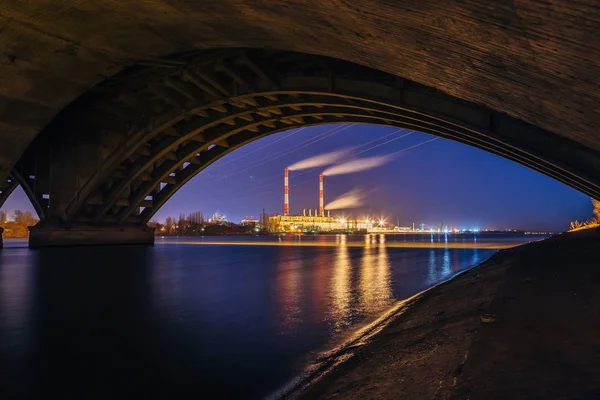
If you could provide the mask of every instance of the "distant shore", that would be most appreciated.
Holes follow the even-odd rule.
[[[446,233],[442,232],[398,231],[364,232],[348,232],[344,231],[316,232],[307,233],[299,232],[238,232],[216,233],[206,233],[191,235],[164,235],[158,230],[155,235],[157,237],[207,237],[230,236],[290,236],[309,236],[326,235],[353,234],[357,235],[372,234],[397,235],[442,235],[446,234],[451,235],[492,235],[496,234],[535,235],[551,235],[555,233],[551,232],[544,232],[516,230],[508,231],[495,231],[491,230],[476,232],[469,231],[459,232],[450,232]]]
[[[366,343],[353,349],[351,356],[298,395],[306,399],[357,399],[504,398],[600,398],[600,370],[597,363],[600,352],[600,321],[597,317],[600,298],[600,229],[553,236],[545,240],[501,251],[484,263],[418,296],[381,331]]]

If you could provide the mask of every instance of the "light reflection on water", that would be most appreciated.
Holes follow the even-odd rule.
[[[336,247],[343,244],[349,247],[362,247],[369,246],[374,243],[384,243],[387,248],[412,248],[465,249],[502,249],[541,239],[545,237],[541,235],[499,234],[441,234],[428,233],[424,234],[409,234],[387,235],[381,234],[347,235],[343,234],[333,235],[296,235],[292,234],[272,236],[218,237],[157,237],[156,244],[173,243],[184,245],[262,246],[301,247]]]
[[[336,252],[333,275],[331,296],[333,299],[333,305],[330,309],[329,316],[330,320],[334,321],[335,330],[338,332],[348,324],[348,318],[350,314],[351,290],[351,263],[348,248],[344,243],[341,242]]]
[[[104,395],[115,399],[114,393],[169,398],[217,392],[224,398],[259,398],[271,392],[299,372],[315,353],[337,343],[361,326],[375,319],[398,300],[406,298],[486,259],[497,249],[536,239],[532,237],[469,237],[357,235],[315,236],[314,237],[160,238],[155,247],[118,247],[30,250],[26,248],[5,248],[0,254],[0,397],[20,396],[29,398],[74,395],[81,398]]]
[[[363,248],[363,254],[360,267],[360,289],[359,298],[361,310],[366,314],[374,314],[388,307],[392,302],[393,297],[389,271],[390,267],[388,257],[388,250],[385,245],[385,236],[381,235],[377,244],[378,237],[370,234],[371,240],[368,245]]]
[[[437,273],[436,269],[437,269],[436,255],[436,251],[432,248],[429,252],[428,271],[427,282],[428,284],[432,284],[437,281],[436,277]]]
[[[279,304],[279,314],[282,322],[281,327],[283,333],[291,332],[297,324],[301,322],[301,303],[300,282],[301,259],[294,258],[293,254],[294,250],[291,248],[285,248],[283,256],[277,267],[279,272],[276,278],[276,286],[278,289],[276,298]]]

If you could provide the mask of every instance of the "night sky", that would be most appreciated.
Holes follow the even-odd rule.
[[[358,209],[336,211],[335,215],[363,216],[367,214],[403,224],[446,225],[453,228],[506,228],[561,231],[568,228],[569,221],[592,217],[591,203],[588,197],[554,180],[520,165],[466,145],[443,139],[432,140],[433,136],[415,133],[396,139],[412,131],[374,125],[321,125],[282,132],[251,143],[227,155],[200,173],[171,198],[154,217],[161,222],[169,215],[201,211],[207,216],[218,210],[230,220],[238,221],[247,215],[257,217],[263,208],[269,213],[283,213],[283,171],[286,166],[314,155],[341,149],[349,149],[353,153],[363,152],[354,158],[371,157],[398,152],[391,162],[375,169],[347,175],[325,177],[325,205],[342,194],[356,188],[367,194],[366,205]],[[303,208],[318,208],[318,175],[324,168],[290,172],[290,212],[301,213]],[[4,205],[11,215],[14,209],[33,210],[24,193],[18,188]],[[429,142],[405,151],[400,151],[427,141]]]

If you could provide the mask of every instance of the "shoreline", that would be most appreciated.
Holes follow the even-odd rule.
[[[430,291],[476,269],[490,261],[501,251],[521,246],[519,245],[509,248],[503,248],[482,262],[468,269],[460,271],[451,277],[442,281],[407,298],[398,301],[373,321],[357,329],[339,344],[331,349],[320,352],[320,356],[301,374],[289,381],[266,398],[270,400],[287,399],[295,399],[304,395],[306,391],[327,377],[334,369],[354,356],[357,350],[363,346],[370,344],[388,325],[404,315],[413,306],[423,298]]]
[[[407,299],[379,330],[359,346],[352,348],[352,354],[288,397],[305,399],[414,398],[524,398],[539,396],[583,397],[581,390],[590,390],[590,381],[594,382],[594,394],[600,394],[600,372],[588,373],[584,380],[577,371],[548,368],[548,354],[563,353],[570,354],[583,347],[588,349],[576,363],[592,366],[594,350],[600,354],[600,340],[587,336],[598,331],[600,323],[590,319],[582,325],[576,313],[588,299],[573,298],[572,289],[593,293],[600,300],[600,283],[600,271],[590,270],[590,265],[600,265],[600,229],[553,236],[544,240],[502,250],[478,265]],[[539,339],[530,335],[532,331],[548,336],[548,324],[558,325],[565,335],[560,335],[540,348]],[[571,254],[583,252],[576,269],[564,268],[563,260]],[[572,279],[565,279],[563,275],[574,274],[574,270],[594,275],[594,279]],[[569,328],[574,325],[576,318],[582,333],[575,340]],[[485,323],[480,317],[488,312],[498,317],[495,323]],[[573,380],[586,381],[582,388],[572,385]],[[548,319],[537,319],[533,317],[549,312]],[[537,291],[542,283],[553,291]],[[541,260],[551,265],[543,269]],[[557,303],[549,311],[548,302]],[[507,353],[507,349],[521,350]],[[563,317],[557,321],[551,317]],[[535,367],[523,368],[523,364]],[[567,346],[565,340],[573,341]]]

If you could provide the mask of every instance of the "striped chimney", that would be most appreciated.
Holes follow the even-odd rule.
[[[284,173],[284,216],[288,216],[289,214],[289,193],[288,172],[288,168],[285,168]]]
[[[319,213],[321,217],[325,217],[324,208],[324,182],[323,184],[324,175],[320,173],[319,178]]]

